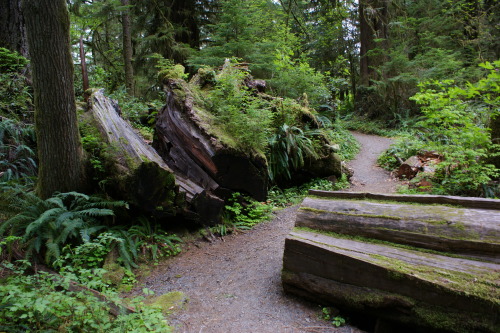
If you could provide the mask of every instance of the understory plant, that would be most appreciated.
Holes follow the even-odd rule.
[[[26,247],[27,255],[39,254],[43,256],[46,263],[50,264],[60,256],[63,246],[68,243],[79,244],[89,241],[92,235],[104,228],[101,218],[114,216],[113,208],[128,207],[124,201],[110,201],[76,192],[59,193],[45,200],[41,199],[32,192],[21,192],[21,189],[13,189],[8,200],[8,207],[15,215],[11,217],[0,225],[0,235],[10,235],[22,237],[22,242]]]
[[[437,164],[435,172],[431,179],[433,183],[432,192],[439,194],[466,195],[479,195],[485,186],[486,188],[490,181],[500,176],[499,170],[490,162],[491,158],[500,155],[500,145],[492,141],[491,130],[488,126],[490,119],[500,114],[500,75],[497,70],[500,66],[500,62],[480,64],[489,71],[488,75],[477,83],[464,86],[457,86],[452,80],[427,82],[420,85],[420,92],[411,98],[420,105],[423,116],[417,124],[418,128],[413,134],[414,139],[408,142],[400,141],[397,145],[392,147],[390,153],[395,154],[403,153],[401,158],[405,158],[420,151],[435,151],[443,157],[443,161]],[[390,160],[389,156],[382,160]]]
[[[244,80],[248,74],[242,71],[236,67],[234,62],[228,62],[222,71],[216,77],[216,83],[214,88],[209,94],[207,101],[208,106],[215,118],[214,125],[221,129],[234,143],[235,147],[247,151],[252,149],[258,152],[263,152],[267,144],[267,138],[270,132],[270,128],[272,119],[272,114],[270,107],[266,101],[255,96],[252,93],[244,84]]]
[[[44,272],[40,272],[31,275],[25,274],[24,269],[17,264],[4,263],[4,268],[12,272],[0,286],[0,330],[8,332],[24,332],[28,331],[49,332],[165,332],[171,331],[160,309],[144,305],[140,296],[130,300],[135,311],[127,313],[118,294],[109,288],[101,290],[106,300],[85,289],[74,289],[69,278],[59,277]],[[112,303],[123,310],[113,314],[110,307]]]
[[[10,119],[0,117],[0,182],[17,181],[21,181],[31,183],[33,178],[36,174],[37,170],[36,156],[34,149],[35,135],[33,125],[26,125]]]

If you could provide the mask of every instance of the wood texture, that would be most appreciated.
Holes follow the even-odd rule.
[[[118,105],[112,100],[104,96],[102,89],[92,94],[90,101],[90,109],[96,121],[96,125],[108,144],[114,148],[116,168],[121,172],[116,179],[116,187],[119,194],[124,195],[125,199],[148,211],[161,215],[165,214],[170,215],[182,214],[201,223],[212,224],[220,222],[221,211],[225,203],[220,199],[210,194],[206,189],[180,174],[175,174],[157,152],[142,139],[134,130],[129,123],[120,117]],[[158,211],[159,206],[163,208]]]
[[[197,113],[194,103],[194,98],[183,80],[166,80],[165,85],[166,97],[166,105],[160,110],[156,125],[157,134],[153,145],[164,159],[172,170],[181,174],[217,196],[224,198],[234,191],[250,195],[255,199],[261,201],[265,200],[267,193],[267,183],[268,179],[266,162],[264,158],[250,152],[242,152],[226,146],[215,137],[207,133]]]
[[[70,24],[66,1],[62,0],[27,0],[22,2],[22,9],[26,25],[32,73],[35,110],[35,125],[37,140],[37,149],[39,161],[37,192],[43,198],[49,198],[54,192],[83,191],[84,181],[82,150],[78,129],[73,79],[73,63],[70,51]]]
[[[320,198],[305,198],[298,212],[296,226],[355,236],[359,236],[435,250],[479,257],[493,261],[500,262],[500,211],[477,209],[458,208],[445,206],[429,205],[414,205],[398,203],[386,203],[352,200]]]
[[[364,312],[378,317],[414,325],[457,332],[497,332],[500,328],[500,264],[450,257],[377,244],[372,244],[346,239],[340,239],[321,234],[302,231],[294,231],[286,238],[282,278],[285,291],[300,295],[314,301]]]
[[[428,195],[399,195],[375,193],[353,192],[331,191],[310,190],[309,195],[313,196],[324,197],[350,199],[357,199],[361,200],[365,199],[378,200],[384,200],[400,202],[404,202],[428,204],[442,204],[455,205],[470,208],[488,209],[495,210],[500,210],[500,200],[496,199],[492,199],[469,197],[450,196]]]

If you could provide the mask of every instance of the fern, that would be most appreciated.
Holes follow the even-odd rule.
[[[313,141],[308,137],[311,135],[316,133],[307,133],[295,126],[290,126],[286,124],[282,124],[274,135],[270,137],[269,142],[268,160],[269,162],[269,176],[272,181],[274,181],[279,178],[291,179],[291,171],[300,169],[304,164],[305,157],[318,158],[318,155],[315,150]]]
[[[8,232],[12,235],[23,237],[23,241],[27,246],[28,254],[36,253],[45,255],[45,262],[50,263],[59,257],[62,247],[69,242],[80,244],[89,240],[92,234],[103,228],[99,219],[114,215],[113,210],[105,207],[127,207],[126,203],[121,201],[105,201],[101,198],[74,192],[59,193],[43,201],[32,193],[18,193],[17,199],[11,203],[10,208],[18,213],[0,225],[0,236]]]

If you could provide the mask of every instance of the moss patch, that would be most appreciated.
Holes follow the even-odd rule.
[[[159,296],[148,298],[145,302],[146,304],[156,306],[161,308],[163,314],[166,316],[183,309],[189,299],[188,299],[187,295],[180,291],[174,291]]]

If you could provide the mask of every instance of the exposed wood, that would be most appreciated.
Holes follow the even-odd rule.
[[[217,223],[220,219],[220,212],[224,204],[222,200],[210,194],[201,186],[182,175],[175,175],[158,153],[137,134],[128,122],[121,118],[118,105],[112,100],[104,96],[102,90],[92,93],[90,101],[90,109],[94,117],[96,124],[106,141],[113,149],[117,174],[114,180],[115,191],[125,199],[147,211],[157,214],[175,215],[181,213],[193,219],[209,224]],[[184,207],[187,201],[190,207]]]
[[[237,191],[247,194],[260,201],[265,200],[267,193],[267,167],[265,158],[255,153],[238,151],[225,145],[217,138],[207,133],[194,105],[194,99],[186,83],[181,80],[168,80],[164,83],[167,97],[165,107],[160,110],[156,124],[157,135],[155,139],[154,146],[172,170],[181,174],[217,196],[223,198],[233,191]]]
[[[401,202],[409,202],[427,204],[441,204],[454,205],[471,208],[500,210],[500,200],[496,199],[491,199],[467,197],[451,196],[427,195],[403,195],[383,194],[373,193],[353,192],[331,191],[310,190],[309,194],[314,196],[335,198],[352,199],[357,199],[361,200],[365,199],[382,200]]]
[[[500,211],[460,208],[444,206],[427,206],[396,203],[384,203],[350,200],[319,198],[305,198],[297,215],[296,226],[356,236],[360,236],[441,251],[479,257],[500,262]]]
[[[282,278],[285,291],[302,296],[314,301],[363,312],[388,320],[453,332],[498,332],[500,328],[500,268],[499,264],[456,258],[352,240],[336,238],[321,234],[302,231],[294,231],[286,238]]]

